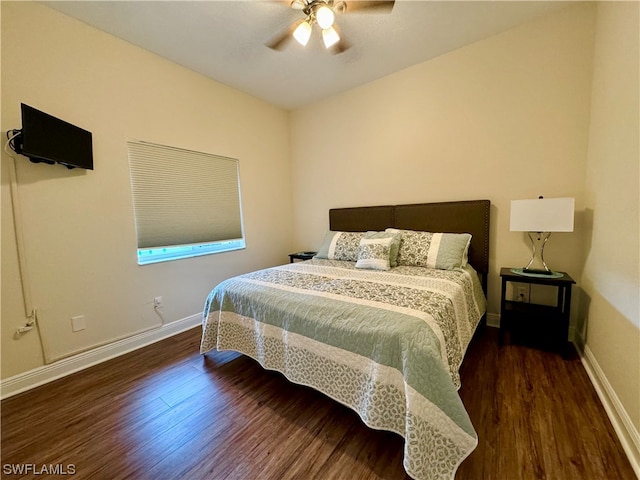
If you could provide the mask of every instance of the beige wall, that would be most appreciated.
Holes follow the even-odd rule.
[[[509,232],[510,199],[568,196],[577,198],[576,232],[553,235],[545,253],[549,265],[579,278],[582,272],[584,188],[588,138],[595,8],[581,4],[532,22],[297,111],[292,114],[292,151],[296,249],[316,249],[328,224],[327,209],[334,207],[490,198],[492,205],[491,275],[489,279],[489,313],[499,313],[499,280],[497,272],[501,266],[524,266],[531,254],[524,234]]]
[[[640,212],[640,159],[639,136],[640,127],[639,70],[640,51],[639,46],[639,4],[635,2],[603,2],[598,5],[592,98],[591,129],[587,167],[585,205],[588,221],[585,226],[585,266],[581,281],[585,294],[583,309],[586,327],[586,343],[625,408],[636,430],[640,431]]]
[[[80,171],[33,163],[21,156],[16,163],[28,269],[32,296],[52,359],[160,325],[151,303],[154,296],[163,295],[165,319],[170,322],[199,313],[209,289],[222,279],[241,272],[286,262],[292,243],[289,141],[289,113],[208,79],[36,3],[2,2],[2,131],[21,127],[20,102],[26,103],[93,132],[95,171]],[[247,250],[145,266],[136,264],[136,239],[131,199],[126,140],[132,138],[239,158]],[[44,363],[35,330],[17,341],[12,336],[16,328],[25,323],[8,184],[9,157],[2,153],[2,378],[32,369]],[[72,334],[70,316],[86,315],[86,330]]]

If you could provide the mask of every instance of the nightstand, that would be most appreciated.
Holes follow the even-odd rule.
[[[547,350],[559,351],[565,359],[571,350],[571,345],[568,339],[572,285],[576,283],[567,273],[563,272],[561,277],[551,278],[539,276],[533,277],[522,275],[512,272],[510,268],[501,268],[500,273],[502,283],[501,298],[499,343],[503,345],[505,332],[509,333],[509,340],[515,343],[524,344]],[[532,303],[515,301],[506,299],[507,282],[514,282],[532,285],[543,285],[557,288],[557,298],[555,306],[541,305]]]
[[[291,263],[293,263],[295,259],[304,261],[313,258],[317,253],[318,252],[308,251],[303,251],[305,252],[301,252],[293,253],[289,254],[290,262]]]

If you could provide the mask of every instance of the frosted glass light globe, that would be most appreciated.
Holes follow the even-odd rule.
[[[329,28],[333,25],[335,17],[334,13],[328,6],[322,6],[317,9],[315,14],[316,20],[318,24],[323,30]]]
[[[293,33],[294,38],[303,46],[307,44],[311,35],[312,30],[311,26],[306,20],[297,27]]]

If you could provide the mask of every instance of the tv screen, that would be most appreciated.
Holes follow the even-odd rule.
[[[76,168],[93,169],[92,136],[90,132],[24,104],[21,104],[22,118],[22,138],[21,153],[30,158],[33,162],[58,163],[70,168]]]

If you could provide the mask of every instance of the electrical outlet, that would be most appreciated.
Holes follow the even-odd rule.
[[[81,315],[77,316],[71,317],[72,331],[75,332],[83,330],[86,328],[84,315]]]
[[[519,302],[529,303],[529,291],[527,287],[523,286],[518,286],[516,289],[516,301]]]
[[[163,307],[163,300],[161,296],[156,296],[158,297],[154,297],[153,304],[154,304],[154,308],[159,308]]]

